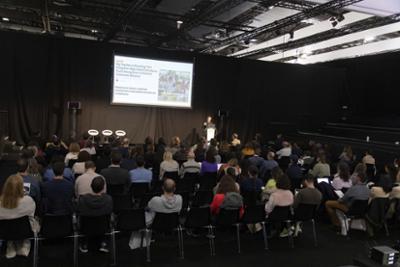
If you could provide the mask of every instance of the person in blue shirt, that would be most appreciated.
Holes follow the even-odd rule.
[[[291,181],[292,189],[293,190],[297,188],[300,188],[301,182],[303,178],[303,172],[299,164],[298,163],[298,156],[294,154],[293,153],[290,157],[290,164],[286,172],[286,173]]]
[[[64,169],[64,162],[57,162],[53,164],[52,169],[55,175],[51,180],[42,184],[42,198],[44,213],[48,214],[59,215],[67,215],[72,214],[73,210],[73,206],[74,188],[73,183],[67,180],[63,177]]]
[[[31,197],[33,198],[36,203],[39,203],[41,199],[41,194],[39,182],[35,179],[33,177],[29,176],[28,169],[29,165],[27,160],[22,158],[17,160],[17,165],[18,171],[17,175],[19,175],[23,178],[24,184],[25,193]]]
[[[50,166],[46,169],[43,175],[43,180],[44,182],[52,180],[55,176],[52,166],[58,162],[64,162],[64,158],[63,156],[55,155],[57,156],[53,156]],[[63,173],[63,178],[73,183],[75,179],[74,174],[71,168],[65,167]]]
[[[145,164],[144,158],[142,156],[138,156],[136,160],[137,168],[134,169],[129,172],[130,178],[132,183],[150,183],[152,180],[152,176],[153,176],[151,171],[144,168]]]
[[[252,165],[250,165],[248,169],[248,177],[243,180],[240,185],[240,190],[243,192],[261,192],[263,184],[263,182],[262,180],[258,178],[258,169],[256,166]]]

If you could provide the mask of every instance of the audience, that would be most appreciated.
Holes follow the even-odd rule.
[[[178,172],[179,170],[179,164],[173,159],[173,155],[172,152],[168,151],[167,151],[164,153],[163,160],[160,165],[160,171],[159,175],[160,179],[164,178],[164,173],[167,172]]]
[[[286,171],[286,173],[291,181],[292,189],[299,188],[300,188],[301,182],[303,177],[303,173],[302,169],[298,163],[298,161],[299,159],[297,155],[293,154],[290,157],[290,163],[288,168]]]
[[[200,173],[201,164],[200,163],[195,161],[195,155],[193,151],[189,151],[187,155],[187,161],[182,164],[181,169],[180,171],[183,177],[184,177],[186,173],[196,174]]]
[[[290,181],[287,175],[283,173],[278,179],[276,183],[277,190],[271,194],[269,198],[267,203],[265,205],[265,210],[267,215],[271,213],[276,206],[283,207],[292,205],[294,201],[293,193],[290,191],[291,187]]]
[[[240,216],[242,216],[244,212],[243,205],[243,201],[242,197],[239,193],[239,190],[237,185],[230,175],[224,175],[221,179],[217,187],[216,193],[210,206],[211,212],[214,215],[218,215],[221,208],[240,209]]]
[[[201,167],[200,173],[202,174],[207,173],[217,173],[218,169],[218,165],[215,158],[216,151],[212,149],[210,149],[206,152],[206,156],[204,161],[202,162]]]
[[[261,187],[262,189],[263,184],[262,180],[258,178],[258,169],[256,166],[252,165],[251,165],[248,170],[248,177],[243,180],[240,185],[240,188],[242,192],[261,192]]]
[[[74,195],[74,188],[73,183],[67,180],[63,177],[64,169],[64,162],[56,162],[52,167],[55,175],[52,180],[51,180],[42,184],[42,196],[43,200],[42,203],[43,207],[43,211],[45,214],[60,215],[67,215],[73,213],[73,208],[72,203]]]
[[[352,186],[352,182],[350,178],[350,169],[347,163],[343,161],[341,162],[339,162],[337,166],[337,173],[335,174],[331,184],[335,190],[342,190],[344,187],[346,190]]]
[[[138,157],[136,161],[137,165],[137,168],[134,169],[129,172],[130,182],[131,183],[151,183],[153,174],[152,173],[150,170],[145,169],[145,162],[143,158],[144,157]]]
[[[290,156],[292,153],[292,149],[289,142],[285,141],[283,141],[282,144],[283,147],[279,150],[276,153],[276,154],[278,157],[278,159],[281,159],[283,157],[290,157]]]
[[[21,176],[23,179],[23,187],[25,191],[25,193],[32,197],[37,205],[38,203],[39,205],[41,198],[41,194],[39,182],[30,176],[29,177],[28,168],[28,161],[24,159],[20,158],[22,159],[17,160],[18,171],[17,175]]]
[[[379,181],[376,185],[372,186],[370,193],[370,201],[376,198],[389,198],[391,192],[393,187],[393,183],[392,178],[388,175],[382,175],[379,180]]]
[[[120,165],[122,158],[122,154],[118,151],[114,151],[111,155],[111,165],[107,168],[103,169],[100,173],[105,179],[106,183],[109,188],[112,186],[123,186],[124,189],[120,192],[121,194],[126,193],[129,191],[130,186],[131,182],[129,172],[125,169],[121,168]]]
[[[260,177],[264,178],[268,174],[270,174],[271,170],[274,168],[279,166],[278,162],[274,160],[275,156],[275,153],[271,151],[270,150],[267,154],[267,159],[263,161],[263,162],[260,169]]]
[[[80,147],[78,143],[71,143],[69,146],[69,152],[66,154],[64,162],[65,162],[65,166],[69,166],[69,161],[72,160],[78,160],[78,156],[80,151]]]
[[[34,217],[36,207],[35,203],[31,197],[24,194],[23,181],[22,177],[19,175],[13,175],[8,177],[3,187],[2,193],[0,197],[0,220],[8,220],[20,218],[25,216],[29,216],[31,227],[33,232],[38,232],[39,226],[37,222]],[[6,251],[6,258],[9,259],[13,258],[17,255],[26,257],[29,255],[31,244],[31,240],[20,240],[18,241],[8,241]]]
[[[241,142],[237,133],[233,133],[232,136],[232,138],[231,145],[235,147],[240,145],[241,143]]]
[[[326,155],[324,154],[320,154],[317,161],[318,161],[318,163],[314,165],[313,169],[308,172],[317,178],[322,177],[328,177],[331,175],[330,172],[330,167],[328,163],[327,164]]]
[[[77,211],[80,216],[95,217],[100,216],[111,215],[113,208],[113,202],[111,196],[105,194],[106,189],[105,186],[105,181],[103,177],[98,176],[91,179],[90,184],[90,192],[83,194],[78,198]],[[79,248],[82,253],[88,252],[87,239],[88,238],[84,238],[84,241],[81,243]],[[101,242],[99,250],[103,252],[108,252],[107,244],[104,238]]]
[[[85,162],[92,160],[90,154],[86,151],[84,150],[79,152],[77,162],[73,165],[72,169],[75,175],[82,174],[85,172]]]

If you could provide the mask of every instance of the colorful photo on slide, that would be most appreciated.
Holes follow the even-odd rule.
[[[160,69],[159,74],[159,80],[158,99],[159,101],[178,102],[187,102],[189,97],[191,76],[190,72],[182,71],[177,71]]]

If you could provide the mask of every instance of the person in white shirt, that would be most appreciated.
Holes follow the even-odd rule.
[[[78,155],[80,151],[80,147],[79,144],[74,142],[69,145],[69,151],[65,157],[64,163],[65,161],[65,166],[68,166],[70,160],[76,160],[78,159]]]
[[[371,154],[371,152],[367,150],[365,153],[365,155],[362,160],[363,163],[366,164],[375,165],[375,159]]]
[[[89,161],[85,162],[85,173],[81,175],[76,179],[75,184],[75,196],[78,197],[82,195],[89,194],[94,194],[93,189],[92,191],[91,184],[92,182],[95,177],[102,177],[105,181],[105,178],[99,174],[95,172],[96,168],[95,163],[92,161]],[[105,184],[103,191],[100,193],[106,193],[106,185]]]
[[[276,154],[278,157],[278,159],[281,159],[283,157],[288,157],[292,154],[292,150],[289,142],[285,141],[282,144],[283,148],[276,152]]]
[[[86,151],[91,155],[96,155],[96,150],[92,142],[93,141],[88,140],[85,145],[85,147],[80,150],[82,151]]]
[[[200,173],[201,164],[200,163],[195,161],[195,154],[191,151],[190,151],[187,156],[187,161],[182,164],[181,169],[181,173],[183,177],[185,174],[186,173]]]
[[[237,133],[233,133],[232,135],[232,139],[231,143],[233,147],[234,145],[234,147],[240,145],[241,143],[240,138],[239,140],[238,135]]]
[[[83,150],[85,151],[80,151],[78,155],[77,161],[72,167],[72,171],[73,169],[74,174],[83,174],[85,171],[85,162],[91,160],[91,156],[90,155],[87,151]]]
[[[166,151],[163,156],[163,160],[160,165],[160,176],[159,174],[160,179],[162,179],[164,175],[165,172],[178,172],[179,170],[179,164],[174,160],[173,159],[172,153],[170,151]]]

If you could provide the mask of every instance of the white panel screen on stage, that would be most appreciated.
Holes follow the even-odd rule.
[[[141,105],[186,108],[191,108],[192,96],[193,72],[193,63],[159,60],[141,58],[118,55],[114,55],[113,82],[111,104]]]

